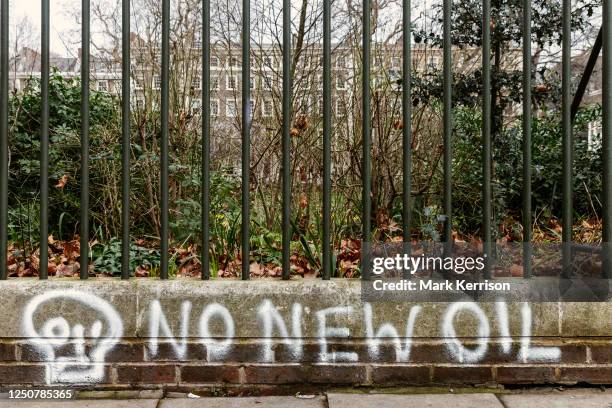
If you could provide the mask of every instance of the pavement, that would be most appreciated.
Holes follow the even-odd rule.
[[[37,400],[18,400],[0,399],[0,408],[16,407],[21,408],[228,408],[377,408],[393,407],[449,408],[612,408],[612,390],[592,389],[573,389],[560,391],[556,389],[545,389],[506,393],[489,393],[483,392],[473,393],[419,394],[329,393],[321,395],[272,396],[268,397],[223,397],[201,398],[191,395],[192,398],[156,398],[122,399]]]

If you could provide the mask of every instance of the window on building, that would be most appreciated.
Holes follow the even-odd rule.
[[[400,68],[401,64],[401,60],[400,57],[393,57],[392,62],[392,66],[395,68]]]
[[[228,75],[226,78],[226,89],[229,90],[235,90],[239,88],[237,88],[238,80],[236,75]]]
[[[234,100],[227,100],[226,103],[226,116],[229,117],[236,117],[237,115],[237,110],[236,101]]]
[[[191,107],[192,111],[196,112],[196,113],[201,111],[202,103],[201,104],[201,99],[195,98],[197,99],[192,99],[191,103]]]
[[[270,99],[265,99],[263,105],[263,116],[266,117],[271,117],[273,114],[273,101]]]
[[[230,58],[230,66],[233,67],[240,67],[240,60],[237,56],[233,56],[231,57]]]
[[[256,80],[254,76],[250,76],[249,85],[251,90],[255,89],[255,84]]]
[[[344,103],[341,99],[337,99],[336,102],[336,116],[341,117],[347,116],[346,115],[346,107]]]
[[[271,56],[264,56],[263,59],[263,63],[264,67],[272,67],[273,65],[273,60]]]
[[[108,92],[108,81],[104,81],[98,81],[97,88],[98,91],[101,92]]]
[[[311,89],[310,88],[309,80],[306,76],[305,79],[304,77],[300,83],[300,89],[305,90]]]
[[[138,110],[140,110],[144,109],[145,105],[145,100],[141,98],[140,98],[136,100],[136,106]]]
[[[143,82],[144,82],[142,78],[136,78],[134,81],[134,89],[137,90],[142,90],[143,88]]]
[[[194,37],[194,45],[193,43],[194,48],[199,49],[201,49],[202,45],[202,42],[199,36],[196,35],[195,39]]]
[[[201,88],[201,80],[199,74],[197,74],[192,77],[192,88],[196,90],[200,90]]]
[[[345,90],[346,88],[346,82],[344,78],[340,76],[337,76],[336,79],[336,89],[339,90]]]
[[[213,116],[218,116],[219,114],[219,101],[215,99],[210,101],[210,115]]]
[[[262,83],[264,90],[269,91],[273,90],[272,89],[272,80],[269,78],[265,77],[263,78],[262,79]]]
[[[249,102],[249,118],[253,118],[255,110],[255,101],[252,99],[250,99]]]
[[[154,78],[154,85],[153,83],[154,89],[158,90],[161,89],[162,81],[161,76],[157,75],[155,75]]]
[[[338,56],[336,59],[336,67],[339,68],[346,68],[346,56]]]
[[[219,76],[214,75],[216,76],[210,76],[210,89],[213,90],[219,90]]]
[[[215,56],[211,56],[210,59],[210,66],[216,68],[220,66],[220,62],[219,57]]]

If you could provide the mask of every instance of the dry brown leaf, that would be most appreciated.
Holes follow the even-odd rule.
[[[64,174],[55,186],[56,188],[63,189],[67,183],[68,181],[68,175],[66,174]]]

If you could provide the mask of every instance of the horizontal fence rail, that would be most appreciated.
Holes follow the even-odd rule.
[[[579,102],[572,109],[571,68],[571,1],[562,0],[562,92],[561,111],[563,215],[562,228],[563,277],[571,277],[573,197],[572,189],[573,149],[572,120]],[[491,278],[490,260],[493,255],[492,220],[492,133],[496,132],[491,103],[491,30],[493,25],[490,0],[483,0],[482,29],[482,229],[483,252],[486,258],[484,277]],[[523,278],[532,276],[531,244],[532,236],[532,107],[531,0],[523,0],[522,37],[522,141],[523,151],[522,176]],[[292,238],[291,212],[292,96],[292,60],[291,1],[283,0],[282,34],[282,279],[289,279],[291,270],[290,246]],[[333,273],[331,198],[332,150],[333,140],[331,64],[332,46],[331,1],[323,1],[322,105],[323,109],[323,165],[322,248],[321,277],[329,280]],[[597,47],[603,47],[603,214],[602,277],[612,278],[612,147],[611,143],[612,91],[610,87],[612,76],[612,12],[609,1],[603,1],[603,24]],[[161,0],[161,113],[160,204],[161,280],[169,277],[169,206],[170,30],[171,0]],[[372,5],[370,0],[362,0],[361,128],[362,132],[362,241],[372,242],[372,104],[371,79]],[[241,129],[242,148],[241,155],[242,206],[241,237],[242,280],[250,277],[249,241],[250,235],[250,154],[252,111],[250,100],[250,43],[251,39],[250,0],[242,0]],[[121,279],[130,278],[130,96],[130,0],[121,0],[122,5],[121,172],[122,187],[121,194]],[[80,279],[89,277],[89,186],[90,0],[82,0],[81,70]],[[210,224],[211,190],[210,177],[211,149],[210,0],[202,0],[202,64],[201,69],[202,131],[202,237],[202,279],[210,279]],[[452,243],[452,135],[453,129],[452,0],[442,0],[443,60],[442,87],[443,157],[443,239],[448,252]],[[9,90],[9,1],[0,0],[0,279],[7,279],[8,214]],[[49,55],[50,17],[49,0],[41,0],[40,215],[40,279],[47,279],[49,183]],[[411,1],[403,0],[402,27],[402,172],[402,211],[403,243],[410,243],[411,212],[412,133],[411,90]],[[580,93],[586,84],[583,77]]]

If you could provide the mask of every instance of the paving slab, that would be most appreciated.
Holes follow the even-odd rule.
[[[399,395],[377,394],[328,394],[328,403],[329,408],[365,408],[408,407],[431,408],[504,408],[502,404],[494,394],[437,394]]]
[[[165,399],[160,402],[159,408],[254,408],[326,408],[325,398],[321,396],[316,396],[313,398],[299,398],[292,396],[278,397],[247,397],[241,398],[237,397],[231,398],[221,397],[189,399]]]
[[[507,408],[530,408],[535,407],[558,408],[612,408],[612,393],[590,394],[580,394],[576,393],[566,394],[555,394],[539,394],[503,395],[499,397]]]
[[[22,408],[156,408],[158,400],[154,399],[126,400],[41,400],[30,400],[2,399],[0,402],[0,408],[11,408],[15,407]]]

